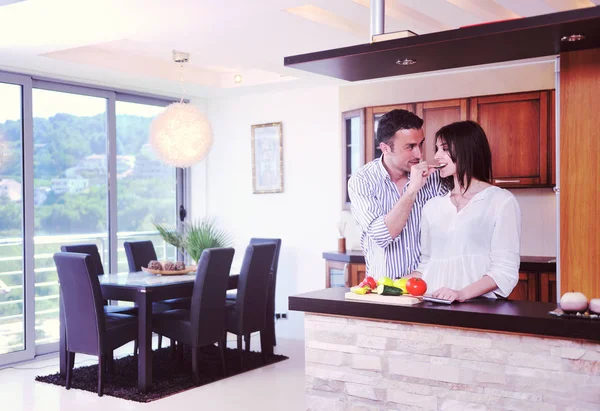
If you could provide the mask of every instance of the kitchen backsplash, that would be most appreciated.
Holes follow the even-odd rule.
[[[511,190],[517,199],[521,208],[522,218],[521,255],[534,256],[556,256],[556,200],[554,192],[549,188],[538,189],[521,189]],[[341,218],[347,221],[345,233],[347,240],[346,246],[348,250],[360,250],[360,229],[355,223],[350,212],[344,211]],[[332,250],[336,246],[332,245]]]

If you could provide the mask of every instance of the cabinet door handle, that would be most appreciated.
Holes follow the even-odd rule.
[[[507,183],[519,183],[522,181],[519,179],[496,179],[495,178],[494,183],[498,184]]]
[[[349,265],[347,262],[344,266],[344,283],[347,288],[349,285]]]

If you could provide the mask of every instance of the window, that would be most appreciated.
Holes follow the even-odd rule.
[[[59,287],[53,256],[64,244],[95,243],[99,248],[105,272],[128,270],[122,244],[126,240],[152,239],[160,258],[175,259],[176,251],[162,241],[153,224],[155,222],[175,226],[178,207],[183,205],[183,190],[184,170],[166,166],[157,160],[147,142],[151,120],[171,101],[156,98],[34,79],[28,76],[0,72],[0,365],[32,358],[35,354],[57,351],[59,336]]]

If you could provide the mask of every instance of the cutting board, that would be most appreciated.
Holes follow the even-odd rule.
[[[412,296],[405,295],[399,296],[395,296],[372,294],[359,295],[348,291],[345,295],[345,300],[350,300],[362,302],[382,304],[395,305],[414,305],[422,302],[420,298]]]

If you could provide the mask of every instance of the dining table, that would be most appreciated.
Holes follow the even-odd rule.
[[[152,306],[154,302],[176,298],[191,297],[196,276],[196,272],[184,275],[164,276],[141,271],[135,272],[108,274],[98,276],[104,300],[134,302],[138,309],[138,344],[139,348],[138,361],[138,391],[145,393],[152,389]],[[64,322],[63,307],[61,295],[60,310],[60,341],[59,345],[60,367],[59,371],[62,377],[66,376],[67,365],[66,352],[66,330]],[[268,331],[271,327],[267,327],[266,335],[261,335],[261,348],[268,355],[273,355],[274,336]],[[230,274],[228,282],[228,289],[237,289],[239,274]]]

